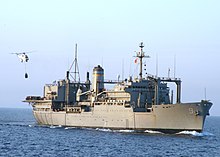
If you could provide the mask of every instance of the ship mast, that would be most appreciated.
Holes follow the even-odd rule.
[[[142,77],[143,73],[142,75],[143,67],[142,69],[143,63],[143,58],[147,58],[151,57],[147,55],[146,57],[145,52],[143,52],[144,45],[142,41],[139,46],[141,50],[140,51],[139,53],[138,51],[135,57],[139,58],[140,62],[140,68],[139,72],[140,70],[139,77],[141,81],[142,79]]]
[[[73,73],[74,73],[74,77],[73,78],[76,83],[77,81],[80,82],[80,77],[78,64],[77,59],[77,43],[75,46],[75,56],[74,60],[71,65],[68,72]],[[74,72],[71,72],[71,70],[73,66],[74,64]],[[78,76],[78,80],[77,78]]]

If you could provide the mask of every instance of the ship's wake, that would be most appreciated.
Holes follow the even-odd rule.
[[[67,130],[71,129],[75,129],[77,127],[66,127],[63,129]]]
[[[127,133],[132,133],[137,131],[133,130],[128,130],[124,129],[126,130],[114,130],[114,132],[118,132]]]
[[[135,130],[131,130],[127,129],[119,130],[110,129],[102,128],[97,128],[94,130],[105,132],[113,132],[126,133],[131,133],[135,132]]]
[[[165,134],[159,131],[147,130],[143,131],[146,133],[153,134]]]
[[[106,128],[89,128],[83,127],[85,128],[71,127],[64,127],[60,125],[56,126],[52,125],[50,126],[43,126],[45,127],[49,127],[50,129],[63,128],[66,130],[75,129],[82,129],[98,131],[102,132],[106,132],[121,133],[136,133],[153,134],[170,135],[183,135],[196,137],[213,136],[214,136],[214,134],[207,132],[188,131],[182,131],[175,134],[169,134],[158,131],[152,130],[145,130],[139,131],[141,130],[124,129],[118,130]],[[39,125],[35,125],[31,124],[33,125],[27,125],[30,127],[35,127]]]
[[[141,130],[124,129],[118,130],[109,129],[101,128],[97,128],[94,130],[105,132],[114,132],[118,133],[116,132],[121,133],[141,133],[156,134],[165,134],[163,133],[158,131],[148,130],[139,131]]]
[[[209,136],[214,136],[214,134],[208,132],[204,132],[190,131],[182,131],[178,133],[175,134],[180,135],[189,135],[198,137]]]
[[[105,132],[113,132],[113,130],[109,129],[101,128],[97,128],[94,130]]]
[[[135,130],[128,129],[120,130],[116,130],[104,128],[97,128],[95,129],[91,129],[94,130],[104,132],[108,132],[123,133],[138,133],[153,134],[169,135],[172,135],[174,134],[167,134],[159,131],[151,130],[147,130],[143,131]],[[199,137],[210,136],[214,136],[214,134],[208,132],[204,132],[190,131],[182,131],[180,132],[173,135],[177,135],[183,135],[192,136]]]
[[[62,125],[58,125],[54,126],[56,125],[51,125],[50,128],[53,129],[58,128],[62,128]]]

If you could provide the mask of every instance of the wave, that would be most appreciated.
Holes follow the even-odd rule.
[[[63,125],[58,125],[56,126],[52,125],[48,128],[54,129],[57,128],[61,128],[62,126]]]
[[[124,129],[126,130],[114,130],[114,132],[118,132],[127,133],[132,133],[136,131],[134,130],[130,130]]]
[[[142,133],[157,134],[165,134],[159,131],[148,130],[142,131],[128,129],[116,130],[107,129],[103,128],[96,128],[95,130],[106,132],[110,132],[123,133]]]
[[[2,127],[6,126],[11,127],[30,127],[34,125],[32,122],[32,124],[28,123],[30,124],[26,123],[16,123],[18,122],[14,123],[13,122],[9,123],[4,123],[0,124],[0,126],[4,126]]]
[[[158,131],[150,130],[140,131],[128,129],[117,130],[106,128],[89,128],[85,127],[81,129],[91,130],[94,130],[103,132],[107,132],[124,133],[139,133],[156,134],[164,134],[165,136],[165,133]],[[197,137],[210,136],[214,136],[214,134],[207,132],[188,131],[182,131],[175,134],[178,135],[188,135]],[[52,125],[48,127],[52,129],[58,128],[62,128],[62,127],[66,130],[72,129],[76,129],[78,127],[64,127],[61,125],[56,125],[58,126]],[[36,125],[27,125],[30,127],[36,127]]]
[[[204,132],[190,131],[182,131],[178,133],[175,134],[177,134],[190,135],[199,137],[208,136],[214,136],[214,134],[208,132]]]
[[[159,131],[147,130],[143,131],[146,133],[155,134],[165,134]]]
[[[108,132],[112,132],[112,130],[110,129],[98,128],[94,129],[98,131]]]
[[[97,129],[89,128],[85,128],[91,130],[95,130],[104,132],[108,132],[123,133],[143,133],[158,134],[164,134],[164,133],[157,131],[150,130],[140,131],[136,130],[126,129],[117,130],[106,128],[95,128]]]
[[[97,128],[94,130],[105,132],[112,132],[125,133],[132,133],[136,131],[134,130],[130,130],[126,129],[120,130],[114,130],[107,128]]]
[[[63,129],[67,130],[71,129],[75,129],[77,127],[66,127]]]

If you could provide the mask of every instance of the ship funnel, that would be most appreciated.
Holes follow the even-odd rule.
[[[104,86],[104,69],[99,65],[96,67],[94,67],[93,72],[93,80],[92,87],[93,91],[97,94],[101,92],[102,90],[103,92]]]

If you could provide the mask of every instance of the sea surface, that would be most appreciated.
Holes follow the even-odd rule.
[[[206,121],[204,132],[200,133],[193,131],[187,131],[172,135],[155,132],[148,130],[144,133],[137,133],[133,130],[121,130],[117,131],[106,129],[73,128],[72,127],[52,126],[41,126],[37,125],[30,109],[14,109],[0,108],[0,156],[4,157],[11,156],[25,156],[29,157],[36,156],[57,156],[61,157],[70,156],[90,156],[94,157],[99,156],[111,156],[115,157],[120,156],[130,157],[137,156],[162,157],[164,156],[201,157],[220,157],[220,117],[208,117]]]

